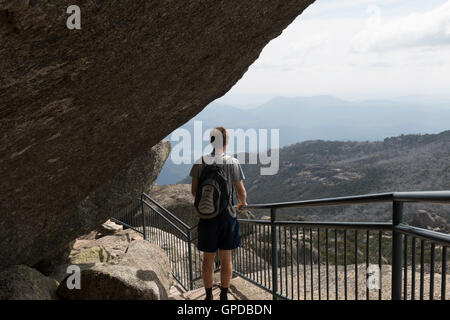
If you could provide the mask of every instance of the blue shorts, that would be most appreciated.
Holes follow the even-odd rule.
[[[241,246],[239,224],[236,217],[235,219],[228,214],[222,214],[212,219],[200,219],[198,226],[198,244],[197,246],[198,250],[205,252],[215,252],[219,249],[224,250],[231,250]]]

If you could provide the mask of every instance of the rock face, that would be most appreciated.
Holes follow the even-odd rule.
[[[56,280],[46,277],[36,270],[24,265],[17,265],[5,269],[0,272],[0,300],[52,300],[57,298],[56,294],[56,290],[58,286],[58,282]]]
[[[79,228],[84,227],[85,233],[89,227],[97,226],[111,216],[118,217],[122,216],[127,209],[134,204],[143,191],[150,190],[152,186],[163,166],[170,152],[170,142],[163,140],[151,148],[150,150],[134,160],[126,168],[122,170],[98,190],[90,194],[77,206],[77,210],[74,216],[70,218],[72,225],[79,225]]]
[[[100,190],[115,176],[167,135],[199,112],[210,102],[226,93],[242,76],[267,43],[281,33],[313,0],[243,1],[160,1],[152,0],[90,1],[81,3],[81,30],[68,30],[66,10],[73,2],[67,0],[57,1],[0,0],[0,161],[0,249],[2,253],[1,267],[22,263],[33,265],[61,245],[87,232],[83,218],[91,228],[97,219],[74,209],[88,196]]]
[[[73,209],[62,214],[49,217],[48,222],[59,231],[53,232],[48,231],[43,233],[39,228],[37,237],[24,237],[21,242],[24,246],[29,241],[38,241],[41,246],[37,251],[26,250],[20,258],[24,260],[28,254],[31,262],[38,259],[38,264],[52,256],[52,253],[58,252],[60,248],[65,246],[76,237],[93,229],[104,233],[112,233],[108,229],[101,225],[105,220],[112,216],[120,216],[134,205],[133,199],[137,199],[143,190],[149,190],[156,179],[162,167],[170,152],[170,142],[162,141],[134,160],[126,168],[122,170],[112,179],[105,184],[97,191],[91,193]],[[22,228],[28,230],[29,226],[15,224],[16,231]],[[9,238],[5,241],[13,242],[14,238]],[[8,250],[13,250],[15,246],[11,245]],[[31,226],[37,230],[37,226]],[[7,244],[2,242],[1,246]]]

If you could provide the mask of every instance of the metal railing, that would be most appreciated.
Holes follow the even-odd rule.
[[[233,252],[233,273],[244,278],[270,293],[273,299],[335,300],[362,299],[412,299],[446,299],[449,295],[450,282],[447,278],[447,249],[450,245],[450,235],[410,226],[403,222],[403,208],[405,203],[413,202],[450,204],[450,191],[432,192],[398,192],[303,201],[248,205],[246,209],[258,210],[263,209],[270,210],[270,220],[239,219],[241,231],[241,246]],[[189,226],[146,194],[136,201],[140,204],[140,210],[113,220],[141,233],[145,239],[156,243],[166,251],[170,259],[174,278],[188,291],[200,285],[202,256],[196,247],[196,227]],[[277,221],[277,213],[279,209],[369,204],[378,202],[392,203],[392,222],[335,222]],[[216,271],[219,266],[216,262]]]
[[[186,290],[193,290],[196,284],[200,287],[202,275],[201,271],[202,255],[195,245],[197,238],[196,226],[189,226],[180,219],[149,196],[143,193],[139,199],[134,200],[130,207],[140,209],[136,210],[126,210],[124,215],[116,215],[111,219],[127,228],[132,229],[142,234],[144,239],[148,240],[155,243],[166,251],[171,264],[172,274],[175,280]],[[216,259],[215,272],[219,269],[218,259]]]

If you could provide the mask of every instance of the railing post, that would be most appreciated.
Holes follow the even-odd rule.
[[[144,202],[143,195],[142,193],[140,198],[141,206],[142,220],[143,232],[143,236],[144,240],[147,240],[146,229],[146,221],[145,217]]]
[[[402,234],[396,230],[396,226],[397,226],[403,222],[403,202],[393,201],[393,217],[392,222],[393,226],[392,233],[392,293],[391,300],[401,300],[402,288],[402,249]]]
[[[188,230],[188,246],[189,264],[189,286],[190,290],[193,290],[193,273],[192,256],[192,250],[191,246],[192,240],[192,235],[191,230]]]
[[[278,268],[277,239],[278,239],[276,225],[275,226],[276,214],[276,208],[271,208],[271,220],[270,218],[271,226],[271,233],[272,255],[272,284],[273,300],[277,300],[278,282],[278,278],[277,276]]]

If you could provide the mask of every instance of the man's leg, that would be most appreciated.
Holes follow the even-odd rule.
[[[202,271],[202,276],[206,293],[206,300],[208,300],[212,299],[212,289],[214,277],[214,261],[216,253],[214,252],[204,252],[203,256]]]
[[[232,276],[232,259],[231,250],[219,250],[219,255],[221,266],[220,275],[221,273],[221,300],[226,300],[227,298],[227,294],[230,283]]]

